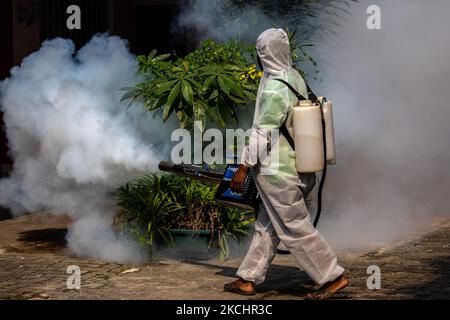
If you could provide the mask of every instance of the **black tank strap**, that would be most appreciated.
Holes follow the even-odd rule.
[[[318,100],[317,96],[314,93],[311,89],[308,83],[305,80],[305,83],[306,85],[309,98],[312,102],[317,102]]]
[[[280,127],[280,130],[281,134],[285,137],[288,142],[293,150],[295,150],[295,146],[294,141],[290,134],[289,134],[288,130],[284,124]]]
[[[299,101],[301,101],[308,100],[296,90],[295,89],[293,86],[286,81],[281,79],[273,79],[279,81],[283,83],[292,91]]]
[[[295,150],[295,146],[293,138],[291,137],[285,124],[283,124],[280,128],[280,130],[281,134],[285,137],[292,149]],[[292,91],[299,101],[303,101],[308,100],[302,95],[290,84],[286,81],[282,79],[275,78],[274,80],[280,81],[284,84]],[[307,84],[307,88],[309,88],[309,87]],[[310,91],[309,89],[307,90]]]
[[[285,80],[276,78],[275,80],[279,81],[285,84],[294,94],[297,97],[299,101],[310,100],[313,102],[315,102],[318,100],[316,95],[314,94],[309,85],[305,80],[305,83],[307,88],[307,92],[308,98],[306,98],[302,95],[290,84],[286,81]]]

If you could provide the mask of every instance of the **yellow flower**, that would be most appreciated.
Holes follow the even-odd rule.
[[[255,74],[251,74],[250,77],[253,79],[255,79],[256,75],[255,77]]]
[[[261,71],[258,72],[258,77],[262,78],[261,77],[263,76],[263,72]]]
[[[241,75],[240,78],[240,80],[244,80],[246,77],[246,75]]]

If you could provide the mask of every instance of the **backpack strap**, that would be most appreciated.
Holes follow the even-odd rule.
[[[294,94],[298,99],[299,101],[310,100],[314,102],[316,102],[318,99],[316,95],[314,94],[309,85],[305,80],[305,82],[307,89],[307,93],[308,97],[306,98],[302,95],[290,84],[286,81],[282,79],[277,79],[277,78],[273,80],[275,80],[279,81],[285,84]]]
[[[295,150],[295,146],[294,141],[289,132],[285,124],[283,124],[280,128],[280,130],[281,134],[285,137],[288,142],[293,150]],[[276,79],[273,79],[279,81],[286,85],[294,94],[300,102],[301,101],[308,100],[302,95],[290,84],[286,81],[281,79]],[[310,91],[308,84],[307,87],[308,91]],[[308,95],[309,97],[309,92]]]
[[[293,139],[289,133],[287,128],[285,124],[283,124],[280,128],[280,130],[281,134],[285,137],[292,149],[295,150],[295,144]]]
[[[295,90],[293,86],[286,81],[281,79],[273,79],[282,82],[284,84],[292,91],[299,101],[301,101],[308,100],[296,90]]]

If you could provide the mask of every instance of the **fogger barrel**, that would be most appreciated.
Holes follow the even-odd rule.
[[[191,165],[175,164],[169,161],[161,161],[158,166],[161,171],[169,172],[177,175],[196,179],[204,182],[211,183],[215,183],[219,184],[222,180],[223,176],[223,173],[216,172],[208,170],[204,170],[202,166]]]
[[[325,126],[326,156],[327,164],[332,165],[336,163],[336,157],[332,106],[332,102],[319,100],[320,104],[313,103],[309,100],[302,100],[298,105],[293,108],[291,119],[292,123],[292,128],[295,146],[296,160],[296,167],[298,172],[303,173],[310,173],[322,171],[325,165],[324,152],[324,142],[322,120],[322,109]]]

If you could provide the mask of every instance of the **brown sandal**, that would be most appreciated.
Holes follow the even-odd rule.
[[[341,294],[341,291],[346,288],[349,284],[349,283],[348,279],[343,276],[345,275],[342,275],[333,281],[327,283],[320,288],[317,292],[308,294],[303,298],[306,300],[324,300],[334,298],[346,298],[347,296]],[[345,285],[334,292],[329,290],[329,287],[338,280],[341,280],[339,279],[343,279],[347,280],[346,284]]]
[[[334,293],[330,291],[324,290],[325,291],[321,291],[305,296],[304,299],[309,301],[316,300],[331,300],[335,299],[337,300],[350,299],[352,298],[350,294],[347,294],[343,292],[336,292]]]
[[[232,293],[234,293],[242,295],[251,296],[256,294],[256,292],[254,289],[251,291],[245,291],[238,287],[236,284],[238,281],[241,281],[241,279],[235,281],[224,285],[224,291]]]

